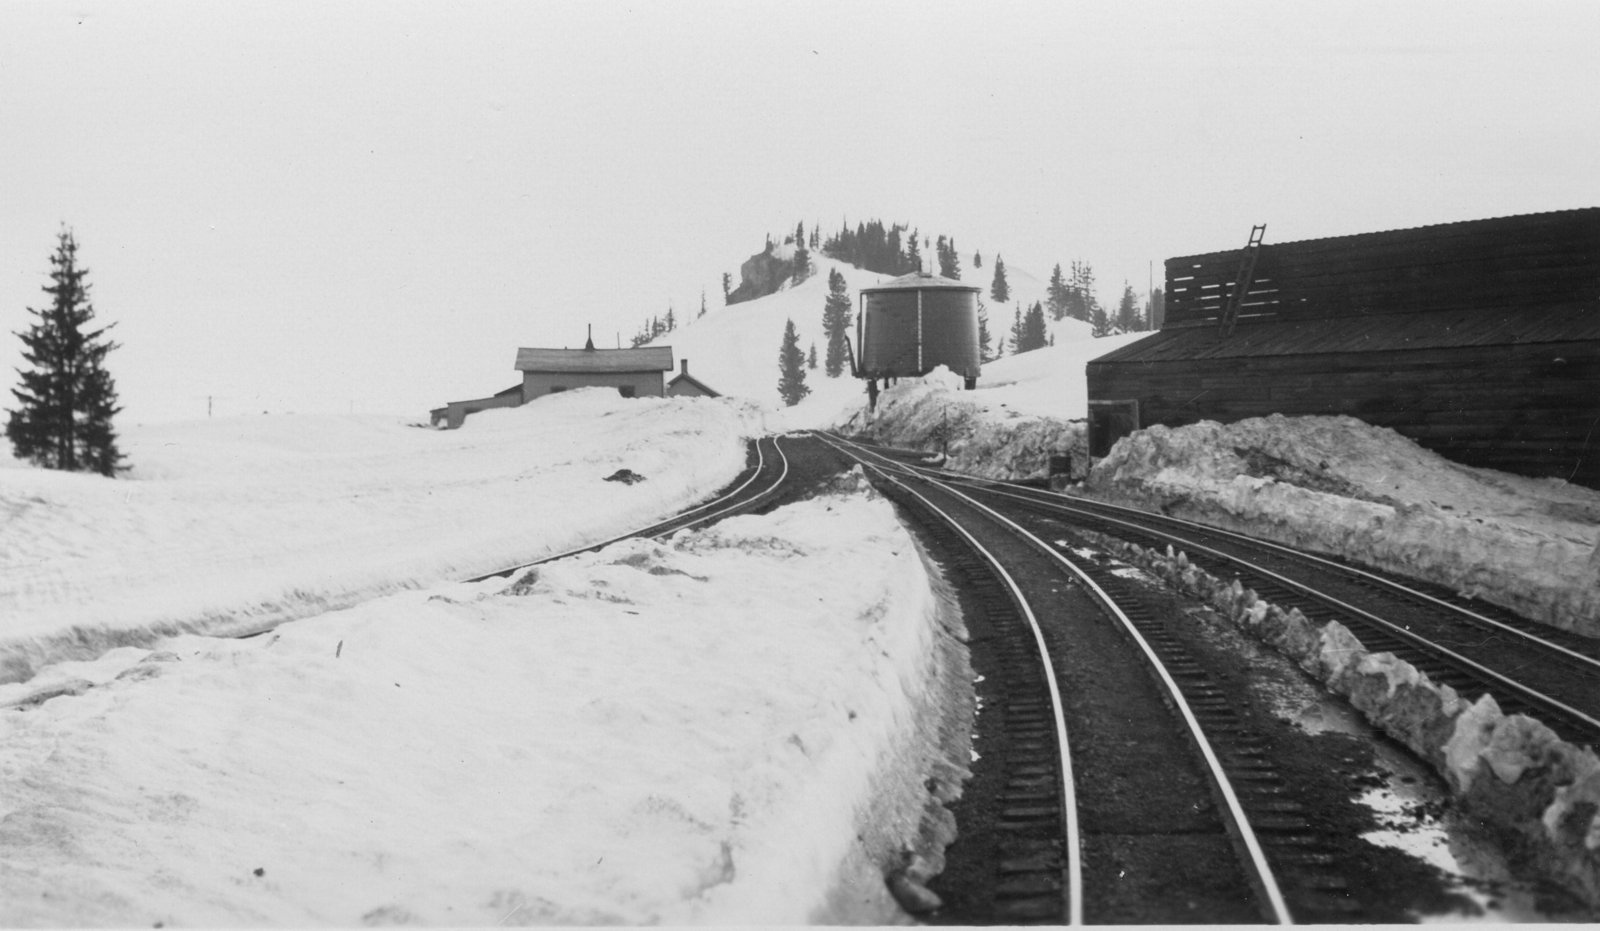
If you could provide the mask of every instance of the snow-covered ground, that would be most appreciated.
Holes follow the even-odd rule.
[[[35,675],[0,688],[0,925],[802,922],[837,913],[894,919],[882,882],[844,876],[844,863],[872,872],[917,827],[930,751],[914,744],[941,680],[944,619],[919,552],[886,503],[857,485],[758,517],[740,517],[660,543],[633,540],[483,584],[444,581],[644,525],[730,480],[744,465],[744,437],[759,428],[759,414],[738,401],[630,401],[597,389],[473,417],[467,429],[441,433],[368,418],[268,418],[171,426],[129,436],[138,471],[122,481],[4,468],[6,649]],[[263,636],[241,640],[215,637],[264,618],[304,615]],[[647,476],[637,485],[601,481],[622,466]]]
[[[1600,631],[1600,492],[1557,479],[1535,479],[1455,464],[1392,432],[1348,417],[1284,417],[1278,415],[1225,425],[1205,422],[1175,429],[1153,427],[1122,440],[1094,469],[1085,486],[1087,493],[1238,529],[1456,588],[1461,593],[1507,606],[1527,616],[1596,637]]]
[[[747,404],[642,399],[635,405],[619,404],[614,392],[588,391],[552,398],[522,411],[490,411],[473,416],[471,431],[437,431],[378,416],[260,416],[137,427],[125,433],[123,446],[134,469],[119,481],[26,468],[8,458],[0,477],[0,681],[20,679],[41,659],[88,656],[104,646],[148,642],[151,633],[235,633],[402,589],[478,574],[629,531],[716,490],[745,466],[746,437],[762,433],[762,414]],[[632,469],[649,480],[634,486],[602,480],[620,467]]]

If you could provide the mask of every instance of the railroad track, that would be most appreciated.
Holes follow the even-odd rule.
[[[529,567],[582,553],[596,551],[621,540],[636,537],[663,537],[682,529],[703,525],[734,514],[746,512],[759,506],[778,492],[789,476],[789,461],[780,444],[781,437],[764,437],[751,442],[751,457],[754,461],[724,490],[712,499],[664,520],[600,541],[472,577],[463,581],[479,582],[498,577],[507,577]]]
[[[956,484],[985,501],[1002,502],[1032,517],[1024,521],[1040,534],[1063,535],[1085,530],[1149,547],[1186,552],[1190,561],[1223,579],[1235,578],[1284,610],[1295,607],[1315,623],[1337,620],[1352,631],[1371,652],[1390,652],[1471,700],[1488,692],[1506,713],[1522,713],[1539,719],[1568,742],[1600,747],[1600,644],[1520,618],[1510,612],[1431,586],[1241,534],[1151,512],[911,465],[907,466]]]
[[[879,488],[914,517],[962,591],[974,664],[983,675],[972,778],[958,810],[958,840],[946,851],[947,869],[932,885],[946,903],[931,920],[958,923],[1237,923],[1350,920],[1352,909],[1333,853],[1293,798],[1258,736],[1236,722],[1230,704],[1204,669],[1167,633],[1155,610],[1108,572],[1075,559],[969,494],[839,438],[823,438],[868,469]]]

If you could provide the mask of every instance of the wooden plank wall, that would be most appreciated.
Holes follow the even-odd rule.
[[[1600,300],[1600,208],[1584,209],[1262,246],[1250,288],[1241,307],[1241,319],[1304,319],[1451,309],[1455,310]],[[1201,255],[1173,258],[1166,261],[1166,328],[1215,324],[1232,291],[1242,255],[1238,249]]]
[[[1557,477],[1600,489],[1600,341],[1583,341],[1390,352],[1340,353],[1089,365],[1089,397],[1097,401],[1138,399],[1141,425],[1179,426],[1205,419],[1227,422],[1274,413],[1289,415],[1348,414],[1375,425],[1388,427],[1457,462],[1527,475]]]

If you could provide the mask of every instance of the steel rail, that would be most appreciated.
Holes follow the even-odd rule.
[[[1157,529],[1071,506],[989,488],[988,493],[1049,507],[1067,513],[1076,513],[1125,527],[1184,547],[1188,550],[1206,553],[1225,562],[1259,574],[1330,606],[1366,621],[1428,653],[1445,657],[1460,667],[1495,683],[1533,705],[1552,708],[1600,732],[1600,720],[1553,697],[1544,694],[1406,628],[1332,595],[1261,566],[1242,557],[1225,553],[1203,544]]]
[[[1337,571],[1361,577],[1407,597],[1425,601],[1470,619],[1475,623],[1488,626],[1554,652],[1600,672],[1600,660],[1544,638],[1535,633],[1516,627],[1364,569],[1338,562],[1320,555],[1226,529],[1125,505],[1086,499],[1040,490],[1011,491],[1011,483],[914,465],[910,468],[936,473],[947,479],[988,486],[991,493],[1046,504],[1076,512],[1090,514],[1099,519],[1112,520],[1108,515],[1095,513],[1094,509],[1099,508],[1184,527],[1229,538],[1245,544],[1276,551],[1291,557],[1320,564]]]
[[[1082,860],[1076,792],[1060,689],[1041,626],[1030,604],[1013,577],[995,555],[985,547],[954,517],[882,467],[868,463],[848,450],[835,446],[843,453],[871,469],[918,500],[956,532],[984,559],[1009,590],[1011,597],[1026,619],[1038,651],[1051,701],[1062,779],[1063,844],[1067,861],[1065,881],[1068,901],[1068,925],[1083,925]]]
[[[1112,614],[1132,638],[1157,674],[1200,752],[1229,812],[1239,839],[1244,846],[1275,924],[1292,924],[1293,920],[1286,901],[1240,801],[1217,756],[1181,690],[1153,649],[1116,602],[1078,566],[1044,541],[1014,522],[966,494],[943,483],[936,482],[947,492],[963,500],[1010,530],[1059,563],[1084,584]],[[893,468],[917,476],[917,470],[870,451],[863,452],[888,463]],[[921,475],[924,481],[935,481]]]
[[[468,578],[462,581],[473,583],[486,581],[492,578],[507,576],[523,569],[605,547],[625,539],[643,536],[657,536],[652,531],[677,522],[692,514],[735,500],[761,476],[766,464],[766,458],[762,450],[762,441],[759,437],[755,443],[757,462],[749,477],[737,487],[702,504],[679,513],[673,517],[655,522],[601,541],[586,544],[533,560]],[[731,504],[719,511],[696,518],[683,526],[690,526],[714,519],[737,509],[777,489],[787,479],[789,464],[778,442],[778,437],[772,437],[775,454],[782,463],[782,470],[777,480],[768,487],[745,501]]]

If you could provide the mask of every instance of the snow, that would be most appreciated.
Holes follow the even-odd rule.
[[[1124,439],[1096,466],[1085,487],[1088,493],[1250,532],[1452,587],[1464,594],[1492,601],[1534,618],[1594,637],[1600,632],[1600,492],[1555,479],[1526,477],[1456,464],[1391,431],[1348,417],[1286,417],[1277,415],[1225,425],[1205,422],[1174,429],[1155,426]]]
[[[6,514],[0,560],[0,682],[21,677],[40,659],[89,656],[105,645],[149,642],[152,636],[175,632],[236,633],[390,592],[483,573],[624,533],[715,491],[745,466],[745,437],[762,433],[761,413],[747,404],[650,399],[625,404],[613,391],[567,392],[519,409],[473,414],[470,430],[435,431],[376,416],[261,416],[133,428],[123,438],[134,471],[118,481],[25,468],[0,468],[0,513]],[[624,466],[648,478],[634,487],[602,479]]]
[[[903,837],[866,842],[873,813],[920,810],[928,754],[908,745],[929,705],[934,650],[946,627],[923,558],[887,503],[856,484],[758,517],[737,517],[660,542],[631,540],[482,584],[448,580],[580,545],[649,523],[728,482],[745,464],[745,436],[760,432],[761,413],[740,400],[629,400],[595,389],[474,416],[461,431],[436,432],[378,418],[263,417],[132,430],[126,440],[137,471],[120,481],[11,467],[0,471],[6,508],[4,650],[14,674],[0,697],[0,922],[6,925],[803,922],[840,909],[840,888],[864,888],[872,921],[896,916],[881,883],[845,876],[848,863],[872,873]],[[288,618],[268,634],[245,640],[216,635]],[[621,466],[647,477],[634,486],[600,480]]]

